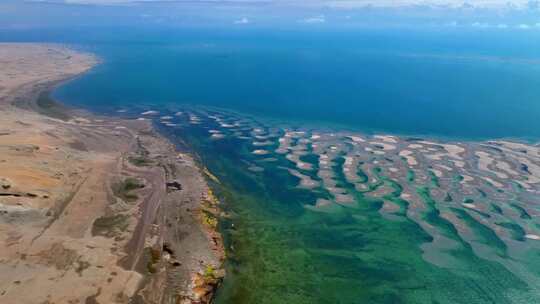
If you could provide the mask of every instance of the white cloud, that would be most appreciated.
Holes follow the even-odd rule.
[[[477,28],[488,28],[489,26],[489,24],[487,23],[479,22],[475,22],[470,25]]]
[[[242,18],[234,21],[234,24],[249,24],[250,22],[250,20],[248,18],[244,17]]]
[[[217,4],[221,3],[225,4],[227,3],[246,4],[261,3],[266,4],[270,3],[291,5],[296,6],[313,6],[349,9],[368,7],[396,7],[419,6],[430,6],[438,8],[498,8],[531,9],[531,4],[535,1],[527,0],[433,0],[307,0],[214,0],[25,0],[32,2],[61,2],[71,4],[93,4],[100,5],[123,4],[141,2],[200,2],[213,3]]]
[[[511,8],[520,9],[530,7],[529,0],[510,0],[512,1],[504,0],[321,0],[320,2],[325,3],[326,6],[335,8],[350,9],[369,6],[372,7],[389,7],[412,6],[430,6],[438,8],[462,8],[466,9],[483,8]]]
[[[489,23],[481,22],[475,22],[471,24],[472,27],[482,29],[490,28],[507,29],[511,26],[505,23],[500,23],[496,25],[490,25]],[[526,30],[530,29],[534,26],[539,27],[540,29],[540,22],[532,26],[524,23],[513,26],[513,28],[514,28],[522,30]]]
[[[326,19],[324,15],[318,15],[320,16],[311,17],[303,19],[299,22],[311,24],[321,23],[325,23],[326,21]]]

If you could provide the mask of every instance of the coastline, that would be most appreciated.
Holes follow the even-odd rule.
[[[534,286],[522,272],[514,276],[515,262],[525,257],[515,249],[534,248],[540,236],[537,226],[530,225],[537,214],[533,208],[540,174],[538,146],[527,146],[511,142],[454,142],[376,134],[372,135],[282,125],[277,127],[255,119],[218,111],[150,108],[137,112],[141,120],[128,120],[85,113],[81,110],[59,109],[44,93],[45,101],[26,100],[29,109],[1,119],[13,119],[14,130],[0,130],[0,148],[13,133],[30,138],[8,144],[12,155],[49,162],[41,152],[54,153],[58,148],[64,153],[61,162],[82,167],[75,176],[61,166],[47,165],[45,169],[64,173],[75,181],[59,205],[45,208],[52,218],[44,221],[42,230],[33,235],[27,247],[21,245],[26,237],[4,227],[19,218],[36,225],[36,220],[24,213],[36,215],[35,191],[1,192],[13,196],[10,209],[0,204],[0,211],[9,210],[10,217],[0,215],[0,230],[7,248],[23,248],[0,257],[0,288],[0,296],[21,296],[24,290],[53,289],[53,299],[63,301],[67,294],[57,286],[83,288],[84,297],[68,294],[69,299],[83,299],[87,303],[209,303],[223,276],[223,238],[216,230],[221,211],[227,212],[219,226],[226,238],[231,270],[216,300],[222,302],[296,302],[297,290],[310,291],[305,299],[331,303],[344,298],[358,300],[357,286],[370,279],[377,285],[388,284],[381,294],[388,294],[397,284],[376,273],[406,274],[418,283],[431,287],[424,293],[445,299],[445,295],[437,294],[439,281],[449,280],[460,286],[459,273],[444,270],[459,265],[475,275],[487,267],[496,275],[475,281],[481,285],[495,283],[500,297],[504,297],[507,283],[495,279],[512,275],[512,284]],[[349,260],[347,267],[325,268],[345,262],[337,257],[344,253],[353,255],[362,251],[390,262],[384,266],[376,262],[364,264],[374,269],[373,273],[347,271],[359,265],[358,260]],[[226,200],[221,209],[210,187],[221,183],[200,164],[206,164],[233,192],[238,185],[241,194]],[[336,271],[347,280],[349,293],[318,292],[321,286],[339,283],[333,280]],[[41,105],[71,116],[51,118],[33,112]],[[48,284],[32,282],[27,273],[34,274],[36,265],[45,272],[35,280],[54,279]],[[351,232],[367,246],[340,239]],[[435,275],[445,280],[426,281],[415,272]],[[318,224],[347,215],[347,222],[331,221],[332,229]],[[27,137],[22,127],[47,131]],[[295,255],[306,243],[314,255]],[[196,153],[178,152],[184,140]],[[460,260],[447,251],[447,244],[459,249]],[[290,290],[268,288],[282,285],[285,276]],[[408,254],[404,255],[388,251],[390,245]],[[475,291],[462,288],[467,297],[475,296]],[[377,296],[379,290],[365,288],[366,293]],[[34,303],[33,299],[18,299],[16,303]],[[321,278],[320,285],[303,285]],[[326,248],[328,240],[336,240],[330,249]],[[17,280],[9,282],[6,274],[12,274]],[[486,247],[485,241],[493,241],[494,246]],[[28,200],[18,205],[21,196]]]
[[[9,80],[25,74],[16,65],[0,85],[0,102],[5,104],[0,114],[3,127],[0,145],[12,152],[1,162],[10,168],[0,174],[4,193],[0,202],[0,228],[6,248],[0,256],[0,296],[1,301],[23,303],[74,301],[93,303],[209,303],[224,274],[222,267],[224,256],[223,242],[213,223],[219,215],[217,201],[208,187],[201,168],[189,154],[181,153],[147,121],[130,121],[87,113],[82,109],[68,108],[51,100],[48,94],[52,89],[86,72],[100,62],[94,57],[54,45],[24,44],[31,54],[27,58],[20,54],[37,72],[11,87]],[[60,64],[47,71],[43,63],[51,53]],[[41,176],[54,176],[46,181],[58,191],[49,190]],[[0,48],[18,48],[18,44],[0,44]],[[19,167],[30,172],[21,177]],[[69,64],[70,70],[62,70],[61,65]],[[188,251],[184,244],[190,244]]]

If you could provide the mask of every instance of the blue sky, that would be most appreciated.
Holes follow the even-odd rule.
[[[74,4],[115,5],[113,4],[164,2],[182,2],[186,3],[203,2],[216,4],[220,3],[237,4],[265,4],[272,3],[272,4],[301,6],[308,7],[320,6],[346,9],[359,8],[367,6],[389,7],[410,6],[414,5],[421,6],[440,6],[455,7],[468,6],[497,8],[510,6],[517,8],[523,8],[534,4],[537,1],[523,0],[515,0],[511,1],[499,0],[470,0],[466,1],[460,0],[27,0],[27,2],[48,2]]]
[[[501,11],[504,10],[521,10],[538,9],[540,1],[536,0],[428,0],[15,0],[19,2],[38,2],[59,3],[75,5],[139,5],[155,3],[173,3],[194,4],[198,3],[216,6],[224,5],[233,6],[250,6],[250,5],[291,7],[302,8],[329,8],[345,10],[350,10],[361,9],[370,7],[385,8],[394,8],[414,7],[419,9],[424,8],[453,9],[489,9]]]
[[[536,0],[517,0],[511,1],[487,0],[304,0],[159,0],[0,0],[0,28],[15,29],[75,26],[133,25],[138,26],[182,26],[279,27],[295,28],[304,27],[334,28],[375,27],[463,28],[473,30],[540,31],[540,2]]]

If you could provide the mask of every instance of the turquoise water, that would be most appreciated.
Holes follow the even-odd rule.
[[[383,200],[355,190],[342,175],[343,160],[337,160],[334,169],[338,185],[355,194],[356,203],[345,206],[336,206],[323,212],[307,207],[317,198],[329,198],[325,191],[301,189],[297,187],[298,180],[280,168],[295,168],[293,164],[278,154],[271,154],[277,161],[267,162],[261,157],[253,156],[249,137],[229,136],[219,141],[209,138],[208,130],[219,130],[220,126],[208,118],[203,118],[200,124],[187,124],[176,118],[173,122],[178,125],[172,128],[160,123],[156,124],[162,132],[172,138],[181,138],[202,157],[202,161],[221,181],[221,185],[213,184],[223,202],[223,208],[227,215],[221,222],[221,228],[226,238],[227,259],[227,277],[217,295],[216,303],[465,303],[537,303],[540,299],[530,284],[498,262],[479,257],[452,224],[440,215],[440,207],[430,195],[428,190],[438,188],[439,184],[419,185],[418,189],[427,205],[423,220],[437,228],[441,234],[457,242],[457,246],[445,252],[454,261],[451,266],[439,267],[425,261],[422,256],[421,245],[432,243],[433,237],[405,215],[409,203],[399,198],[403,187],[384,176],[384,169],[369,173],[369,181],[375,175],[395,189],[384,199],[402,203],[402,210],[394,214],[398,220],[390,220],[381,215],[380,211]],[[455,214],[464,218],[480,240],[493,247],[500,256],[506,258],[507,248],[492,231],[463,211],[456,209]],[[535,278],[540,278],[539,259],[535,248],[523,263],[528,264]],[[265,171],[251,172],[248,168],[254,163]],[[305,161],[316,164],[318,160],[305,157]],[[257,123],[255,127],[271,130]]]

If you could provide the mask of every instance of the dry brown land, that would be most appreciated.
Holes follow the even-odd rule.
[[[207,303],[222,274],[221,265],[223,254],[221,236],[214,231],[218,210],[217,203],[206,183],[202,171],[189,154],[177,152],[172,144],[156,134],[149,122],[104,118],[66,108],[49,100],[45,92],[59,82],[79,75],[98,63],[95,57],[55,45],[31,44],[0,44],[0,303],[10,304],[41,303]]]

